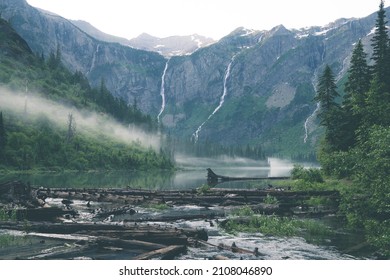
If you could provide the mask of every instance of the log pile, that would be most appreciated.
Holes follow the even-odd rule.
[[[170,207],[180,207],[184,205],[195,205],[203,209],[215,208],[220,209],[248,206],[258,213],[288,215],[294,215],[294,208],[306,209],[305,202],[309,198],[317,196],[330,198],[337,210],[339,195],[338,191],[314,191],[296,192],[279,188],[259,189],[227,189],[211,188],[203,191],[195,190],[166,191],[133,189],[129,188],[121,189],[86,189],[33,187],[19,182],[8,182],[0,184],[0,210],[15,213],[16,219],[11,221],[0,221],[0,229],[24,232],[30,235],[42,237],[49,244],[56,243],[53,247],[39,254],[29,254],[25,252],[16,252],[19,258],[58,259],[91,258],[98,259],[122,258],[131,259],[148,259],[152,258],[165,259],[172,259],[185,252],[186,248],[193,245],[195,239],[205,246],[209,234],[203,229],[177,228],[168,224],[181,220],[199,220],[213,223],[212,219],[224,219],[225,211],[213,211],[184,213],[166,216],[160,215],[138,215],[136,208],[145,205],[161,204]],[[258,255],[258,251],[241,249],[234,246],[227,247],[221,245],[219,249],[245,254]],[[88,222],[79,220],[81,215],[87,213],[92,216]],[[270,196],[277,202],[272,204],[266,203]],[[48,201],[57,201],[57,206],[49,205]],[[121,220],[114,221],[113,217],[120,217]]]

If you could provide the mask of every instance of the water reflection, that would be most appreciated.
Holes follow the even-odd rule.
[[[266,161],[258,161],[247,159],[222,157],[217,159],[203,158],[194,158],[181,156],[176,158],[177,164],[180,168],[180,171],[161,171],[157,170],[141,171],[69,172],[57,172],[22,174],[12,174],[0,176],[0,182],[15,180],[19,180],[37,186],[64,188],[126,188],[124,187],[151,189],[187,189],[196,188],[207,183],[207,173],[206,169],[210,167],[218,174],[233,177],[266,177],[289,176],[294,164],[290,161],[274,158],[270,158]],[[267,186],[268,182],[266,181],[253,181],[227,182],[218,186],[228,188],[250,188]]]

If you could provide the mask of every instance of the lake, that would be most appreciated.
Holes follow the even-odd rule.
[[[163,171],[159,170],[141,171],[99,171],[77,172],[41,172],[30,174],[10,174],[1,176],[1,181],[19,180],[34,186],[38,186],[62,188],[122,188],[127,187],[149,189],[159,189],[163,190],[172,189],[192,189],[207,184],[207,168],[212,168],[217,174],[234,177],[266,177],[289,176],[294,163],[288,160],[273,158],[263,161],[259,161],[247,159],[223,157],[215,159],[205,158],[198,158],[183,156],[176,156],[176,162],[179,167],[179,171]],[[249,188],[267,186],[267,181],[244,181],[231,183],[227,182],[220,185],[220,187]],[[304,166],[317,166],[313,163],[304,163]]]

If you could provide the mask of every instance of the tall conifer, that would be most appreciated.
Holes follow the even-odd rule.
[[[383,0],[380,3],[376,25],[376,30],[372,42],[373,52],[372,59],[374,63],[373,68],[373,77],[368,95],[367,96],[367,108],[364,121],[367,128],[374,124],[381,125],[390,125],[390,49],[390,41],[386,25],[387,23]]]
[[[320,118],[320,123],[326,128],[326,133],[325,138],[327,142],[333,149],[338,150],[339,137],[340,113],[340,106],[337,104],[336,99],[339,95],[336,84],[334,75],[328,64],[319,79],[318,83],[317,92],[317,96],[315,97],[315,101],[320,102],[320,110],[318,115]]]
[[[390,91],[390,80],[389,76],[390,72],[389,61],[389,38],[386,25],[387,23],[383,0],[382,0],[379,7],[379,11],[377,13],[376,27],[374,37],[372,38],[372,42],[373,52],[372,59],[374,62],[373,71],[374,77],[382,88],[382,85],[384,91]]]
[[[370,68],[367,63],[366,59],[367,55],[364,51],[363,45],[360,39],[354,49],[352,54],[351,61],[351,65],[348,71],[348,78],[345,89],[346,93],[343,104],[347,109],[352,111],[354,115],[361,114],[366,102],[366,97],[370,87],[371,76],[370,72]]]

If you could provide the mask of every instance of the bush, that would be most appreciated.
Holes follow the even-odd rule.
[[[304,181],[304,182],[313,183],[323,183],[324,181],[323,176],[322,178],[321,170],[316,168],[311,168],[305,169],[303,166],[299,165],[295,165],[291,173],[292,179],[300,179]]]

